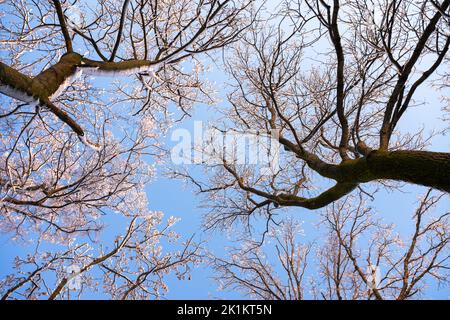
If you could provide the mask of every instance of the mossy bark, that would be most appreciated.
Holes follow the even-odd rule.
[[[76,53],[72,53],[63,55],[58,63],[43,71],[33,79],[33,90],[35,91],[40,90],[40,95],[43,97],[48,97],[58,90],[58,89],[65,80],[73,75],[76,71],[82,60],[82,56]]]
[[[341,183],[363,183],[381,179],[401,181],[431,187],[445,191],[450,193],[450,153],[423,151],[406,150],[392,151],[385,151],[375,150],[370,152],[367,156],[358,159],[345,161],[338,165],[330,165],[326,170],[329,177]]]
[[[62,85],[65,80],[74,74],[82,59],[81,55],[74,53],[70,53],[63,56],[58,63],[43,71],[34,78],[29,77],[6,65],[0,62],[0,84],[6,85],[22,93],[28,97],[24,102],[29,102],[33,100],[46,107],[62,121],[71,127],[71,129],[80,136],[84,136],[84,132],[80,125],[64,111],[53,104],[49,98]],[[20,99],[20,97],[13,97]]]
[[[419,151],[373,151],[368,156],[366,160],[369,172],[368,178],[396,180],[421,185],[431,187],[445,191],[450,193],[450,153]]]
[[[353,191],[359,184],[379,180],[386,180],[401,181],[434,188],[450,193],[450,153],[433,152],[425,151],[384,151],[377,150],[369,152],[367,156],[357,159],[345,161],[338,165],[327,164],[316,157],[309,157],[307,162],[314,170],[323,175],[337,181],[336,185],[323,192],[317,196],[312,198],[305,198],[290,194],[282,194],[272,197],[277,204],[285,206],[297,206],[309,209],[316,209],[321,208],[343,197]]]

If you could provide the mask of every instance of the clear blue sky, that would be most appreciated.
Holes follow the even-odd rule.
[[[204,233],[201,228],[201,222],[204,212],[199,206],[199,198],[195,196],[192,189],[185,187],[182,181],[166,179],[163,174],[164,167],[158,167],[156,180],[148,185],[146,189],[151,209],[163,211],[167,217],[173,215],[182,219],[177,225],[176,231],[187,236],[195,233],[198,239],[206,240],[208,249],[220,255],[231,240],[221,233]],[[394,222],[397,226],[397,230],[403,233],[407,233],[411,230],[412,224],[411,217],[419,194],[423,194],[425,188],[413,186],[406,186],[403,193],[395,192],[391,193],[382,191],[378,194],[373,205],[380,212],[387,222]],[[168,281],[170,291],[167,298],[181,299],[244,298],[239,292],[221,292],[217,290],[217,284],[211,279],[213,275],[212,270],[204,264],[193,270],[191,280],[180,281],[171,275]],[[441,114],[437,97],[428,93],[433,92],[423,88],[417,93],[429,103],[406,115],[401,125],[406,129],[423,127],[427,128],[441,127],[445,124],[438,118]],[[9,235],[1,234],[0,239],[0,278],[11,272],[11,266],[13,258],[28,251],[29,247],[14,242],[9,239]],[[305,231],[305,242],[311,241],[321,237],[314,225],[318,222],[318,213],[299,208],[291,208],[286,215],[292,215],[304,221],[303,227]],[[193,117],[174,128],[181,127],[189,129],[192,133],[193,121],[213,119],[215,115],[213,110],[204,106],[199,106],[193,114]],[[110,240],[121,227],[113,224],[118,221],[113,217],[107,217],[106,222],[111,224],[103,238]],[[446,287],[438,291],[428,291],[427,297],[445,299],[450,298],[450,288]],[[434,140],[432,150],[448,151],[448,138],[440,137]],[[209,75],[210,79],[217,82],[217,88],[223,88],[224,77],[223,73],[214,68]],[[165,141],[168,148],[175,143],[170,140],[170,131]],[[443,209],[450,210],[450,203],[444,203]],[[225,92],[221,92],[221,96],[225,97]],[[227,104],[224,98],[222,104]]]
[[[219,255],[223,253],[225,248],[234,239],[229,239],[217,232],[204,234],[201,229],[201,220],[205,211],[198,207],[200,199],[194,195],[195,189],[185,187],[181,181],[169,180],[162,175],[158,175],[157,181],[147,187],[151,209],[164,211],[168,215],[175,215],[182,218],[178,226],[181,232],[201,234],[203,238],[208,240],[208,247]],[[394,223],[397,231],[405,236],[411,232],[413,226],[412,215],[417,204],[417,197],[425,193],[427,188],[410,185],[406,185],[402,193],[383,191],[378,193],[375,201],[371,204],[380,215],[386,223]],[[217,291],[217,285],[210,279],[213,275],[211,269],[205,266],[200,266],[193,274],[192,280],[180,282],[176,280],[170,281],[170,293],[167,298],[183,299],[227,298],[243,298],[239,292],[225,292]],[[417,93],[429,103],[406,115],[402,125],[404,129],[425,128],[439,128],[445,126],[444,122],[440,120],[441,110],[433,106],[440,105],[436,96],[426,95],[430,91],[425,88]],[[293,216],[302,221],[305,232],[304,241],[320,240],[323,236],[323,231],[319,232],[316,227],[318,220],[318,212],[299,208],[289,208],[286,216]],[[193,121],[214,118],[214,112],[203,106],[194,113],[193,117],[179,126],[190,130],[193,136]],[[438,291],[428,290],[426,297],[440,299],[450,299],[450,287],[444,287]],[[448,140],[444,137],[437,137],[430,149],[437,151],[448,150]],[[220,83],[224,80],[220,72],[212,72],[210,78]],[[438,212],[445,210],[450,210],[450,203],[442,201]],[[174,143],[167,138],[169,145]],[[163,169],[159,168],[158,172],[161,173]]]

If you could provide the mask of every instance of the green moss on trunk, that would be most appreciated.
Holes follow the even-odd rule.
[[[450,153],[433,152],[423,151],[394,151],[390,152],[382,151],[372,151],[367,158],[367,163],[370,174],[377,179],[384,179],[397,180],[422,185],[436,188],[450,193]]]

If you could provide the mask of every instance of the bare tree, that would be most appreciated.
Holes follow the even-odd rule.
[[[312,245],[302,245],[297,242],[298,237],[300,233],[300,225],[293,220],[287,220],[281,225],[279,230],[272,232],[266,240],[274,242],[274,250],[265,252],[261,245],[247,241],[242,248],[233,249],[229,252],[230,260],[218,257],[212,258],[212,264],[218,273],[217,280],[220,284],[222,289],[235,290],[239,290],[253,298],[259,299],[282,300],[302,300],[305,294],[304,292],[305,272],[308,262],[308,258]],[[271,258],[274,254],[276,257],[276,265]]]
[[[278,131],[277,143],[282,149],[279,168],[262,174],[253,166],[240,164],[234,159],[227,159],[218,152],[215,163],[209,165],[210,181],[196,178],[187,173],[176,174],[194,181],[207,196],[206,206],[214,207],[207,225],[216,225],[259,214],[269,219],[273,210],[279,207],[300,207],[313,210],[327,206],[369,183],[378,182],[392,187],[404,182],[450,191],[450,153],[426,151],[431,137],[442,132],[433,132],[429,138],[422,131],[410,132],[396,129],[405,113],[413,112],[414,95],[421,86],[432,85],[447,87],[446,58],[450,43],[448,19],[449,1],[425,1],[418,3],[411,1],[316,1],[304,0],[286,3],[272,18],[272,23],[254,23],[243,40],[236,44],[225,62],[232,80],[233,92],[227,96],[232,107],[224,110],[223,132],[229,128],[241,132],[256,130],[263,134]],[[326,189],[317,193],[318,185],[326,185]],[[323,182],[333,180],[333,185]]]
[[[164,280],[164,275],[174,270],[180,278],[188,274],[190,268],[188,264],[200,262],[199,247],[193,244],[191,239],[184,243],[182,249],[177,253],[162,254],[161,241],[165,238],[176,239],[177,235],[170,230],[175,220],[170,221],[160,230],[155,229],[155,224],[159,223],[161,217],[150,216],[146,218],[136,217],[132,218],[126,232],[122,235],[117,237],[114,243],[110,248],[103,246],[94,249],[89,243],[70,243],[66,250],[57,252],[41,250],[38,245],[33,255],[28,255],[25,259],[17,257],[15,264],[16,272],[8,276],[0,282],[0,288],[3,300],[12,298],[27,299],[38,299],[46,296],[51,300],[59,298],[64,299],[69,299],[72,291],[74,297],[81,297],[85,291],[97,292],[101,283],[105,294],[114,299],[143,299],[158,298],[168,290]],[[53,285],[51,274],[59,280]],[[70,281],[75,281],[71,287]]]
[[[80,120],[71,116],[60,106],[55,105],[55,100],[71,82],[83,74],[116,76],[134,74],[141,85],[133,95],[125,98],[139,101],[139,107],[133,111],[137,113],[146,111],[153,103],[153,93],[183,105],[182,101],[193,102],[195,91],[208,92],[199,84],[197,67],[192,73],[182,72],[179,64],[187,58],[222,47],[236,40],[240,32],[244,29],[241,14],[250,4],[238,5],[231,1],[166,1],[162,3],[155,1],[100,1],[94,5],[76,1],[72,4],[56,0],[45,3],[39,3],[22,1],[3,4],[5,13],[12,16],[1,25],[3,50],[8,50],[11,66],[1,62],[0,67],[1,92],[22,102],[21,106],[43,107],[69,126],[79,137],[86,137]],[[42,51],[46,53],[30,60],[23,59],[27,52]],[[21,107],[17,107],[3,116],[13,116]],[[31,73],[39,68],[36,75],[26,75],[23,71]]]
[[[275,252],[282,267],[263,259],[262,246],[254,246],[235,251],[228,257],[215,259],[214,264],[218,273],[217,280],[224,284],[225,289],[235,288],[240,289],[245,293],[258,298],[290,300],[299,299],[351,299],[394,299],[401,300],[422,297],[427,284],[433,288],[448,284],[449,256],[449,212],[437,215],[431,213],[443,194],[434,195],[430,189],[421,200],[413,216],[412,235],[403,235],[395,234],[393,226],[383,224],[370,208],[365,205],[362,195],[357,200],[349,197],[330,206],[324,214],[321,226],[326,226],[327,234],[325,240],[304,246],[292,219],[283,223],[283,227],[272,233],[264,247],[275,247]],[[314,260],[309,253],[314,250],[317,254]],[[272,248],[265,251],[272,252]]]
[[[407,253],[395,260],[379,287],[368,291],[360,253],[354,246],[353,238],[371,228],[377,237],[370,244],[369,265],[389,259],[383,252],[397,244],[379,223],[373,222],[364,206],[352,210],[342,207],[354,193],[372,194],[363,184],[374,182],[398,189],[400,181],[450,192],[450,153],[426,151],[431,139],[422,132],[398,130],[403,117],[413,111],[415,93],[428,84],[441,89],[448,88],[449,9],[450,1],[346,0],[308,0],[288,1],[266,22],[253,5],[254,1],[210,0],[168,0],[30,1],[0,1],[0,53],[0,88],[3,109],[0,114],[0,229],[19,240],[36,239],[69,247],[43,256],[39,260],[19,258],[17,267],[28,265],[22,276],[12,275],[2,282],[3,297],[69,297],[64,276],[52,287],[44,274],[60,273],[66,260],[81,259],[82,276],[87,277],[94,268],[106,274],[102,281],[113,298],[138,298],[159,297],[164,271],[179,270],[196,261],[198,248],[189,241],[182,254],[172,253],[165,260],[153,246],[152,234],[159,234],[156,224],[131,222],[128,232],[109,251],[100,246],[95,259],[84,252],[104,227],[100,216],[114,213],[124,217],[151,220],[160,213],[150,211],[143,186],[155,175],[147,160],[159,161],[164,153],[157,138],[166,132],[174,120],[170,107],[175,103],[182,119],[196,102],[214,103],[214,90],[202,75],[206,67],[201,58],[224,46],[225,67],[232,79],[232,88],[220,130],[276,132],[276,144],[283,149],[280,165],[262,171],[226,158],[219,152],[214,162],[206,165],[209,181],[198,180],[187,172],[174,174],[192,181],[207,196],[206,205],[212,209],[205,223],[210,227],[242,221],[251,229],[251,217],[263,216],[267,220],[265,237],[277,211],[286,207],[300,207],[313,210],[329,206],[326,221],[333,235],[321,263],[328,290],[320,291],[322,298],[410,298],[417,293],[426,274],[445,280],[437,271],[446,268],[442,255],[448,243],[445,216],[425,226],[422,219],[432,199],[429,194],[415,217],[416,229]],[[304,266],[310,249],[294,243],[294,230],[290,230],[277,245],[279,263],[290,279],[284,286],[258,252],[249,250],[245,257],[248,263],[233,265],[246,275],[239,279],[224,260],[220,267],[227,280],[226,286],[236,286],[258,297],[300,299],[304,297]],[[424,249],[417,245],[426,235],[429,246]],[[71,244],[75,236],[85,244]],[[137,260],[127,267],[127,256]],[[252,289],[245,284],[250,279],[256,285]],[[356,228],[346,229],[351,220]],[[316,192],[324,184],[325,191]],[[282,252],[298,252],[289,256]]]
[[[39,241],[69,246],[68,250],[49,253],[35,252],[36,258],[20,260],[19,265],[36,265],[36,270],[23,271],[23,276],[11,276],[1,285],[4,298],[63,297],[66,293],[64,279],[53,289],[45,274],[56,272],[61,276],[62,264],[80,258],[83,275],[95,266],[105,273],[102,283],[110,287],[106,290],[115,298],[139,298],[159,296],[158,290],[165,287],[162,277],[167,272],[192,262],[197,247],[190,241],[182,256],[174,252],[164,256],[152,236],[161,237],[158,225],[148,222],[130,225],[127,235],[108,252],[103,246],[98,248],[98,258],[85,254],[86,247],[98,247],[99,234],[104,228],[104,215],[156,219],[159,213],[150,211],[144,189],[155,173],[150,161],[159,161],[163,152],[156,138],[167,131],[174,119],[170,116],[169,105],[175,102],[182,114],[189,114],[189,108],[196,102],[212,103],[212,89],[201,76],[205,68],[200,57],[235,41],[251,21],[247,13],[251,8],[248,1],[157,1],[139,0],[55,1],[0,1],[0,87],[2,108],[0,115],[0,229],[19,241]],[[83,243],[76,246],[70,244],[74,238]],[[130,267],[126,265],[135,255],[136,259]]]

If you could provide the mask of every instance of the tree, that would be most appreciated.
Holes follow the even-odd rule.
[[[413,217],[413,226],[411,235],[406,239],[395,232],[392,225],[383,224],[379,216],[366,204],[362,192],[357,199],[349,197],[328,207],[322,218],[322,225],[327,226],[325,241],[303,244],[299,223],[289,218],[269,233],[270,241],[263,247],[257,243],[247,242],[244,247],[231,249],[228,257],[216,257],[211,260],[218,273],[217,279],[225,289],[237,289],[252,297],[275,300],[332,299],[349,299],[353,300],[368,299],[392,299],[401,300],[422,297],[427,283],[433,287],[448,284],[449,236],[449,212],[432,216],[432,212],[443,195],[433,195],[431,188],[421,199]],[[271,255],[278,259],[268,259]],[[433,286],[430,280],[436,281]],[[310,256],[315,252],[315,257]]]
[[[280,228],[270,233],[269,237],[274,244],[274,252],[265,252],[260,244],[247,241],[242,248],[235,248],[229,249],[229,258],[213,257],[211,261],[217,272],[217,280],[221,285],[223,289],[239,290],[256,299],[275,300],[303,300],[305,296],[305,272],[308,265],[308,259],[313,245],[302,245],[298,240],[301,231],[299,223],[294,220],[285,220]],[[274,254],[277,265],[270,259]]]
[[[448,193],[450,189],[450,153],[428,151],[433,137],[443,134],[449,129],[437,129],[428,136],[421,130],[399,127],[406,114],[414,114],[421,103],[413,98],[427,93],[437,98],[441,89],[448,88],[449,1],[330,1],[285,1],[267,22],[255,22],[240,42],[233,44],[224,62],[230,78],[231,92],[227,96],[230,106],[223,109],[221,122],[217,121],[213,130],[219,133],[232,131],[244,136],[250,132],[255,136],[267,135],[271,137],[269,146],[260,143],[258,153],[267,153],[273,165],[269,167],[240,158],[235,145],[219,134],[217,139],[211,133],[211,143],[201,147],[207,156],[205,175],[196,175],[191,171],[176,170],[173,176],[190,181],[204,198],[203,205],[210,210],[205,220],[205,228],[233,229],[233,240],[243,241],[242,246],[232,248],[229,257],[212,257],[218,280],[226,288],[239,289],[252,297],[275,299],[408,299],[421,296],[426,277],[442,284],[448,283],[448,213],[443,213],[427,224],[423,220],[424,215],[440,196],[431,196],[429,190],[413,218],[416,229],[403,243],[394,234],[394,227],[373,219],[373,210],[360,202],[363,197],[375,201],[379,189],[403,191],[405,183],[433,188]],[[323,208],[326,212],[321,224],[328,226],[326,240],[315,244],[319,268],[313,268],[311,279],[318,285],[307,284],[308,267],[314,265],[305,253],[311,251],[309,243],[302,243],[290,226],[293,222],[282,223],[285,233],[278,234],[281,213],[285,214],[289,207],[301,220],[302,208],[313,211]],[[370,289],[372,276],[365,268],[384,267],[380,287]],[[448,98],[445,93],[440,106],[437,100],[425,108],[442,109],[443,119],[448,118]],[[248,240],[263,227],[262,240],[255,243]],[[247,146],[254,151],[256,138]],[[356,244],[361,237],[373,239]],[[271,144],[280,152],[270,153]]]
[[[242,41],[235,44],[225,62],[234,90],[227,97],[232,107],[224,111],[224,126],[218,129],[225,131],[229,128],[239,132],[255,130],[263,134],[276,132],[275,143],[282,148],[280,166],[269,173],[260,171],[251,166],[237,163],[236,158],[229,158],[220,150],[214,153],[215,162],[210,165],[214,173],[208,182],[183,172],[175,174],[195,181],[201,192],[208,195],[207,203],[214,208],[209,224],[243,218],[258,212],[270,218],[270,212],[279,207],[300,207],[313,210],[325,207],[372,182],[393,185],[403,182],[435,188],[446,192],[450,192],[450,153],[425,151],[431,139],[420,132],[408,132],[396,129],[406,113],[413,112],[414,96],[421,86],[430,85],[442,88],[448,86],[445,68],[450,41],[448,23],[450,1],[425,1],[419,4],[411,1],[300,1],[286,3],[272,18],[272,24],[267,28],[264,23],[254,23]],[[336,182],[319,193],[313,192],[323,180]]]
[[[38,245],[34,253],[24,258],[17,257],[15,261],[15,272],[1,280],[2,300],[11,299],[35,299],[46,298],[53,300],[57,298],[70,299],[72,289],[75,297],[82,298],[85,292],[97,292],[102,286],[105,293],[112,299],[148,299],[159,298],[165,294],[168,289],[163,276],[173,271],[181,279],[189,273],[190,265],[198,263],[200,259],[200,248],[189,239],[183,244],[182,251],[163,254],[161,243],[165,238],[171,241],[177,240],[178,235],[170,230],[174,222],[173,218],[159,231],[155,226],[161,222],[162,216],[153,215],[145,218],[134,217],[123,235],[117,237],[112,246],[99,245],[94,242],[77,243],[72,240],[63,251],[44,250]],[[57,279],[56,285],[51,282],[53,278]]]
[[[149,161],[159,161],[161,153],[156,137],[170,127],[169,104],[174,101],[186,115],[194,102],[211,102],[210,88],[201,79],[203,68],[200,56],[236,41],[249,22],[246,13],[250,8],[248,2],[220,1],[147,1],[55,1],[1,1],[0,46],[2,57],[0,64],[0,91],[3,95],[0,128],[0,228],[19,241],[31,240],[37,244],[34,253],[28,258],[18,258],[16,267],[25,269],[3,281],[1,285],[3,298],[66,298],[70,291],[67,287],[68,277],[63,275],[63,265],[71,261],[80,264],[82,278],[94,277],[89,271],[96,267],[105,275],[101,282],[113,298],[140,298],[160,295],[159,291],[164,288],[163,275],[174,270],[182,276],[190,263],[198,261],[198,245],[189,240],[181,248],[181,253],[173,252],[162,254],[159,242],[163,238],[175,239],[163,225],[159,231],[160,213],[149,211],[144,186],[154,175]],[[109,249],[99,245],[99,233],[104,227],[102,216],[116,213],[129,225],[128,231]],[[45,275],[52,272],[62,276],[62,280],[53,287]],[[101,78],[94,77],[112,76],[112,85]]]
[[[346,0],[302,0],[285,2],[268,20],[254,1],[185,0],[11,1],[1,1],[0,35],[0,89],[3,108],[0,115],[0,228],[18,241],[35,241],[30,257],[17,259],[17,272],[0,283],[3,298],[69,298],[72,275],[64,273],[65,263],[74,262],[80,269],[74,272],[85,279],[87,289],[94,290],[100,273],[105,276],[99,281],[113,298],[140,298],[159,297],[165,289],[163,275],[174,270],[181,278],[201,256],[200,245],[187,238],[175,251],[162,255],[161,240],[179,238],[167,230],[173,219],[164,224],[159,212],[150,211],[144,187],[155,174],[151,162],[162,162],[166,153],[158,138],[166,133],[174,121],[182,120],[196,103],[214,104],[213,87],[204,79],[205,57],[223,47],[224,64],[233,84],[219,131],[255,132],[261,135],[273,134],[272,143],[282,148],[280,165],[264,169],[239,163],[222,151],[207,147],[211,161],[204,166],[210,181],[197,180],[190,172],[175,172],[174,176],[189,179],[207,196],[206,205],[213,208],[206,221],[207,228],[242,221],[251,230],[250,217],[262,215],[266,220],[263,242],[279,209],[291,207],[336,209],[325,220],[330,227],[329,247],[340,250],[321,259],[323,273],[333,287],[320,293],[325,298],[409,298],[415,294],[423,275],[434,275],[432,268],[424,271],[414,263],[427,260],[413,258],[417,247],[413,243],[405,257],[397,259],[404,267],[400,292],[395,286],[401,281],[385,279],[386,290],[363,291],[368,282],[362,274],[358,255],[348,238],[354,236],[343,229],[348,219],[366,224],[375,232],[386,229],[372,222],[362,208],[356,209],[356,217],[346,217],[347,208],[339,206],[355,199],[356,193],[374,197],[373,183],[400,189],[399,181],[450,192],[450,153],[425,150],[430,139],[421,132],[406,133],[399,128],[403,117],[414,110],[416,93],[429,84],[437,90],[448,86],[449,11],[450,1]],[[280,240],[278,250],[301,252],[294,258],[279,254],[277,258],[292,279],[285,285],[271,275],[270,263],[260,259],[260,252],[248,250],[247,262],[264,276],[248,273],[258,287],[249,291],[259,297],[303,298],[303,267],[286,266],[291,263],[302,265],[308,259],[310,247],[296,244],[294,228]],[[101,231],[113,213],[129,228],[106,249]],[[442,253],[448,244],[447,229],[438,222],[423,227]],[[249,289],[229,269],[225,259],[217,269],[225,274],[229,284]],[[390,246],[392,239],[378,237],[376,246]],[[172,116],[172,106],[176,106],[179,119]],[[354,269],[349,275],[333,271]],[[420,218],[415,219],[420,231],[423,225]],[[419,230],[413,241],[423,236]]]

